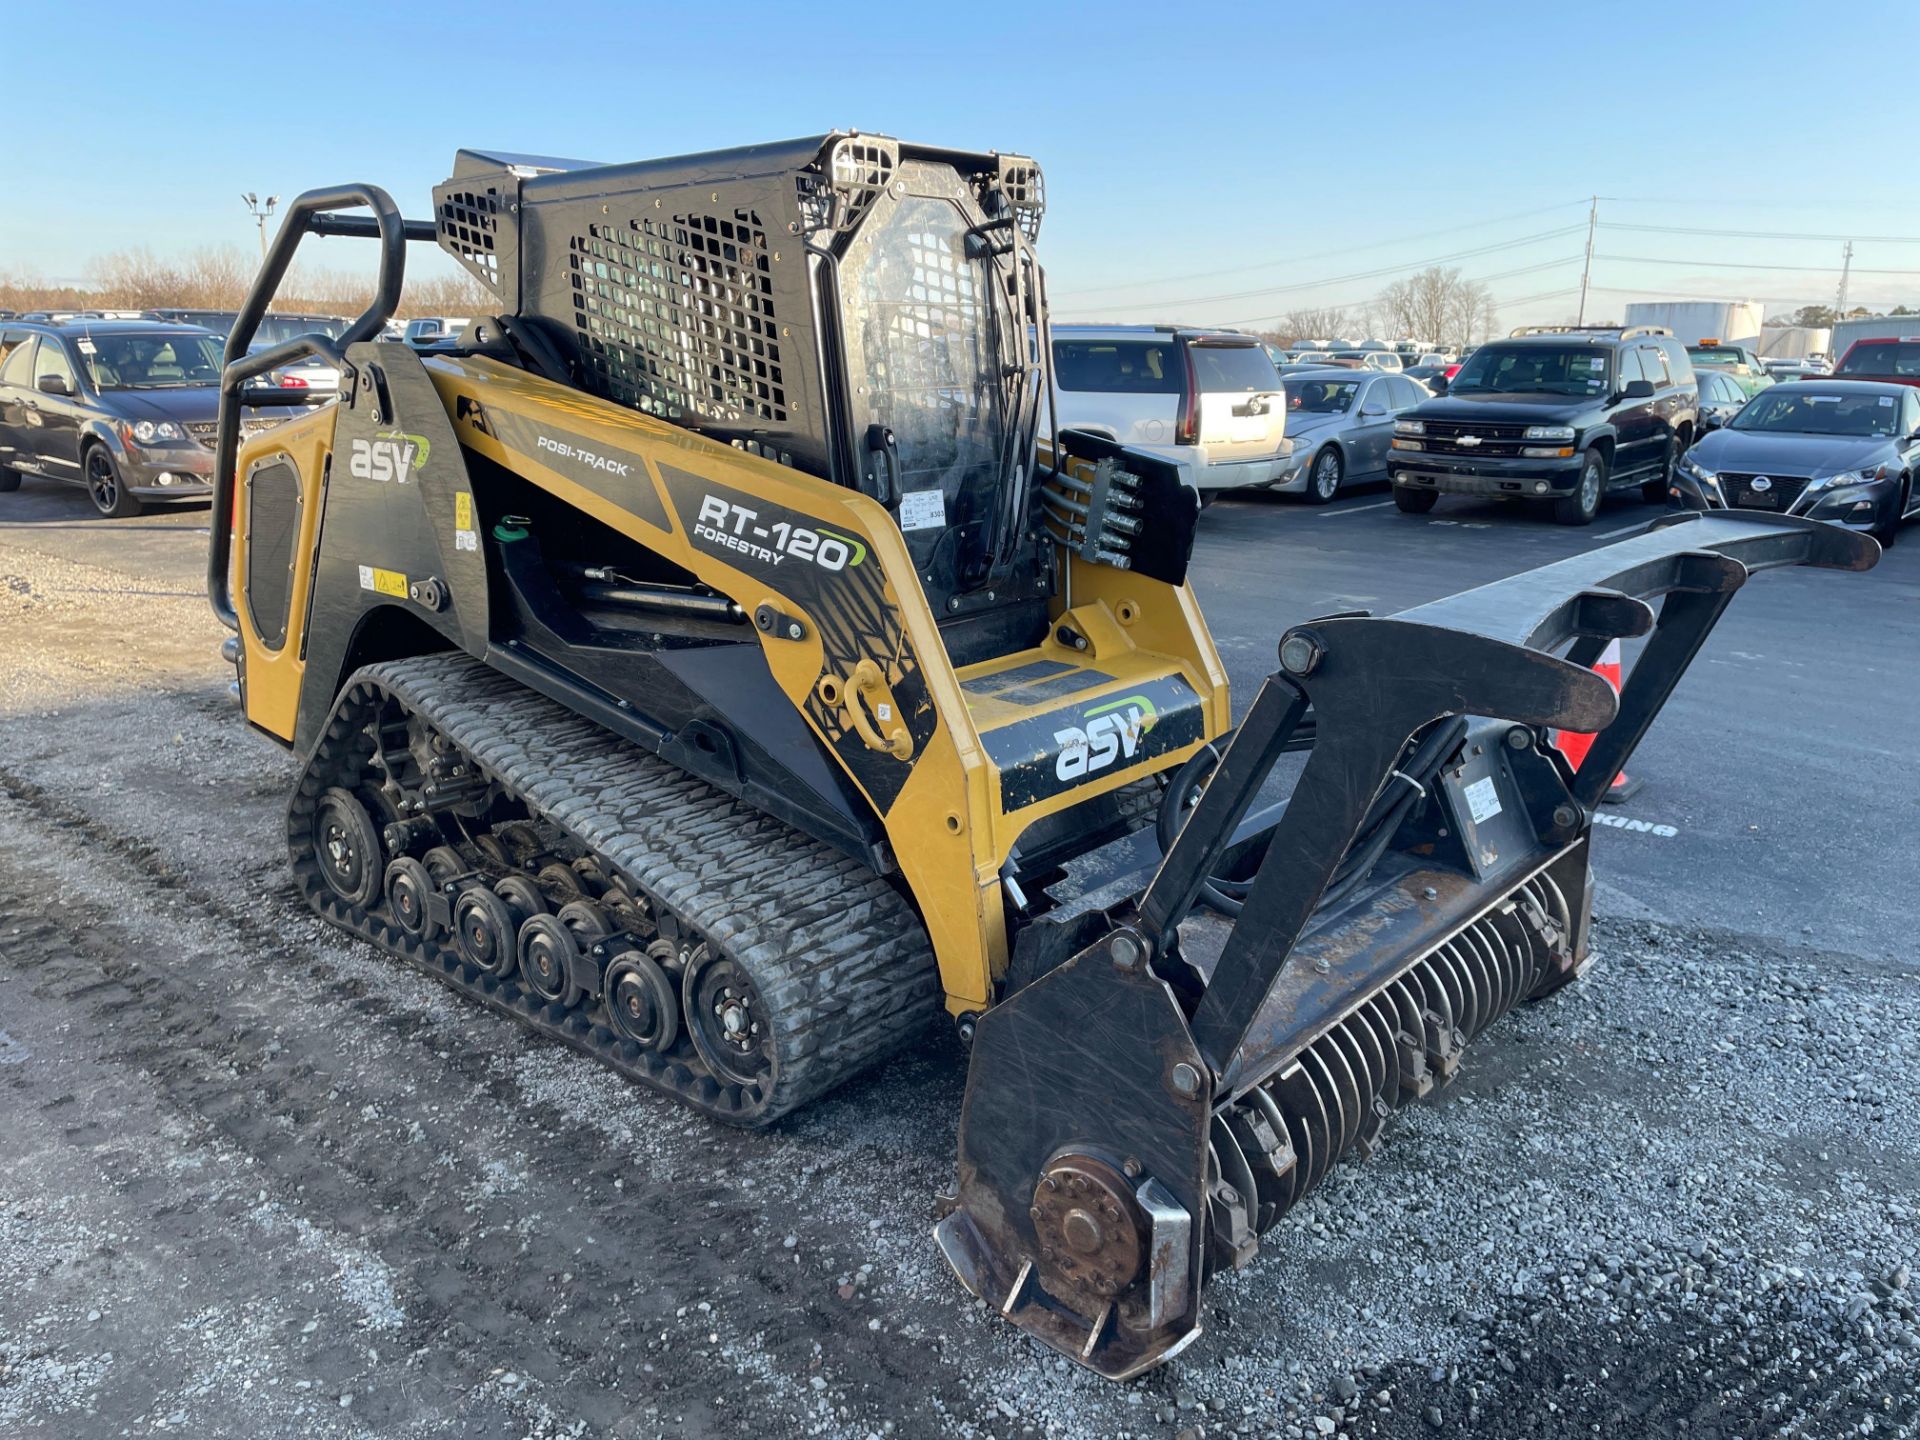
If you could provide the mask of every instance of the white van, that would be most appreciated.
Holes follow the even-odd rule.
[[[1061,427],[1093,431],[1125,445],[1147,449],[1181,465],[1190,482],[1203,493],[1269,483],[1279,475],[1285,424],[1284,388],[1267,347],[1251,335],[1169,327],[1056,325],[1052,328],[1055,377]]]

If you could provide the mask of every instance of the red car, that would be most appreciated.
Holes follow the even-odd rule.
[[[1822,379],[1851,379],[1871,380],[1920,387],[1920,335],[1882,338],[1864,338],[1853,342],[1830,376]]]

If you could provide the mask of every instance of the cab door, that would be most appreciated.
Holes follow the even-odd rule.
[[[1650,398],[1621,401],[1615,410],[1614,421],[1617,435],[1616,452],[1611,478],[1616,481],[1636,475],[1653,465],[1657,458],[1655,450],[1659,427],[1656,410],[1665,376],[1664,367],[1650,347],[1635,347],[1620,350],[1618,388],[1621,393],[1635,381],[1646,380],[1654,386],[1655,394]]]

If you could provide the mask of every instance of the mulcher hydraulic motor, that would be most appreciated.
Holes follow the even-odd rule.
[[[410,221],[374,186],[311,191],[294,202],[227,345],[208,580],[250,723],[301,758],[287,829],[295,878],[319,913],[482,1002],[720,1120],[763,1125],[920,1036],[943,1007],[972,1049],[956,1183],[936,1237],[963,1282],[1027,1331],[1110,1377],[1136,1373],[1197,1337],[1205,1277],[1251,1259],[1267,1231],[1345,1155],[1370,1150],[1395,1108],[1448,1082],[1469,1043],[1510,1008],[1560,987],[1586,963],[1591,813],[1745,576],[1778,564],[1866,568],[1874,542],[1802,520],[1725,512],[1658,523],[1633,539],[1388,619],[1346,614],[1295,625],[1240,726],[1186,570],[1199,507],[1179,468],[1089,432],[1046,433],[1053,378],[1044,278],[1033,249],[1044,209],[1041,171],[1030,159],[839,135],[623,166],[462,151],[428,221]],[[377,298],[338,341],[314,334],[250,355],[249,344],[304,235],[361,235],[379,242]],[[411,242],[438,242],[494,299],[457,342],[420,351],[384,338]],[[255,379],[309,353],[340,367],[340,402],[241,437],[241,407],[278,400]],[[1587,667],[1609,639],[1646,637],[1619,697]],[[1543,740],[1551,727],[1598,734],[1578,775]],[[1289,751],[1306,757],[1283,803],[1255,804]]]

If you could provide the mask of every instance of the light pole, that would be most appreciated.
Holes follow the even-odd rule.
[[[254,192],[247,192],[241,197],[258,224],[260,247],[263,263],[266,257],[267,242],[265,235],[265,224],[272,215],[278,200],[278,196],[269,196],[262,205]]]

